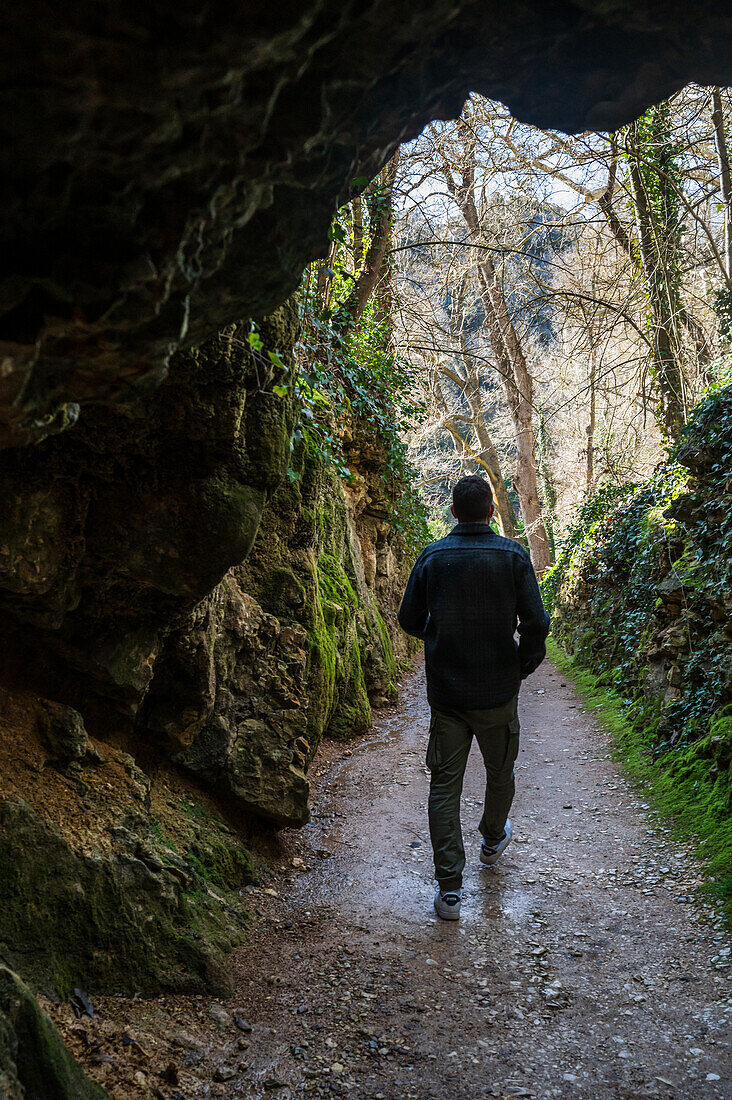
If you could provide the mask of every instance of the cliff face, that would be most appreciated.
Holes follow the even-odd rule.
[[[407,650],[395,627],[395,613],[408,563],[404,543],[388,524],[390,504],[382,477],[383,455],[358,426],[353,426],[348,458],[354,473],[348,486],[311,446],[289,451],[297,411],[291,392],[277,385],[283,370],[234,326],[205,346],[176,357],[170,376],[143,408],[97,411],[64,434],[0,456],[0,490],[10,518],[0,529],[0,614],[7,645],[3,648],[0,768],[0,873],[5,901],[0,926],[4,960],[45,989],[96,988],[145,991],[227,985],[220,958],[244,934],[237,891],[257,874],[239,836],[257,833],[257,822],[297,826],[309,820],[307,767],[324,733],[343,738],[368,729],[372,706],[394,698],[397,661]],[[288,306],[258,325],[263,343],[291,368],[296,316]]]
[[[291,474],[268,500],[251,552],[167,637],[144,708],[141,725],[170,749],[175,761],[205,780],[221,786],[249,810],[279,825],[302,825],[308,818],[306,768],[324,733],[342,738],[365,732],[371,723],[371,701],[381,706],[395,697],[396,661],[407,653],[407,643],[396,625],[395,615],[408,566],[403,542],[390,527],[378,466],[359,475],[357,454],[350,457],[360,490],[351,491],[316,452],[303,447],[292,456]]]

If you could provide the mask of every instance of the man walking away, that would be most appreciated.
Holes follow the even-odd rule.
[[[494,510],[491,489],[481,477],[469,475],[454,485],[452,512],[458,522],[449,535],[427,547],[418,558],[409,579],[397,618],[403,630],[425,642],[427,693],[432,712],[426,762],[431,774],[428,810],[437,884],[434,909],[444,919],[459,918],[465,857],[460,820],[460,802],[464,774],[473,736],[478,743],[486,769],[485,805],[479,828],[483,838],[479,861],[493,866],[513,837],[508,815],[515,791],[513,768],[519,746],[518,695],[520,684],[543,661],[549,624],[530,559],[519,543],[496,535],[488,525]],[[521,642],[513,640],[517,628]]]

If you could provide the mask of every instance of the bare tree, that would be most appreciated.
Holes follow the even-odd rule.
[[[541,510],[533,417],[534,385],[525,354],[508,309],[499,274],[489,251],[480,251],[476,266],[487,331],[495,359],[496,368],[502,379],[515,429],[517,460],[514,482],[519,499],[533,564],[539,574],[551,565],[551,549]],[[462,147],[451,164],[440,144],[441,172],[463,218],[472,244],[480,245],[487,242],[476,199],[476,163],[474,134],[462,118],[457,124],[457,133]]]

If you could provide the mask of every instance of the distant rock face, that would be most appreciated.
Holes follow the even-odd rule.
[[[166,3],[132,8],[116,0],[104,6],[85,0],[55,11],[39,0],[3,6],[1,46],[4,176],[0,318],[0,446],[24,443],[69,427],[85,404],[124,402],[159,385],[175,348],[200,343],[228,324],[270,310],[293,291],[305,262],[324,251],[332,211],[360,176],[372,176],[400,141],[413,137],[429,119],[455,117],[470,89],[504,100],[524,120],[567,129],[615,127],[690,80],[723,83],[732,81],[732,10],[725,0],[656,3],[649,0],[533,0],[519,5],[490,0],[359,2],[308,0],[301,4]],[[171,517],[164,498],[155,512],[161,524]]]

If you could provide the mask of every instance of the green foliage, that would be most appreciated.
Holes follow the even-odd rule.
[[[549,612],[553,611],[559,586],[571,568],[576,553],[588,545],[599,525],[609,522],[611,514],[621,501],[636,490],[637,486],[629,483],[620,485],[608,483],[601,486],[580,505],[573,523],[568,528],[561,542],[555,563],[544,573],[541,585],[544,602]]]
[[[332,264],[332,296],[326,308],[319,301],[309,274],[305,279],[300,294],[302,333],[297,350],[301,366],[296,386],[302,405],[301,421],[292,442],[295,447],[302,438],[308,445],[315,445],[346,481],[352,476],[344,452],[343,426],[348,419],[379,458],[385,499],[391,501],[391,522],[415,554],[428,542],[427,511],[417,491],[412,486],[416,472],[407,464],[407,448],[400,435],[404,428],[419,422],[427,413],[424,406],[413,401],[413,368],[390,347],[389,319],[385,317],[375,296],[369,300],[357,326],[347,326],[339,310],[351,290],[353,276],[344,265],[347,234],[343,225],[343,232],[332,236],[339,242]],[[338,216],[347,223],[348,215],[346,207]],[[372,209],[379,203],[377,193]]]
[[[553,607],[553,634],[572,655],[572,675],[595,692],[605,689],[613,709],[612,729],[627,765],[653,790],[659,807],[675,817],[683,829],[695,831],[714,877],[714,889],[723,892],[728,911],[732,908],[731,742],[732,644],[727,624],[732,582],[732,387],[715,387],[696,407],[674,450],[646,484],[626,488],[620,500],[599,495],[588,502],[568,537],[557,565],[544,582],[545,595]]]

